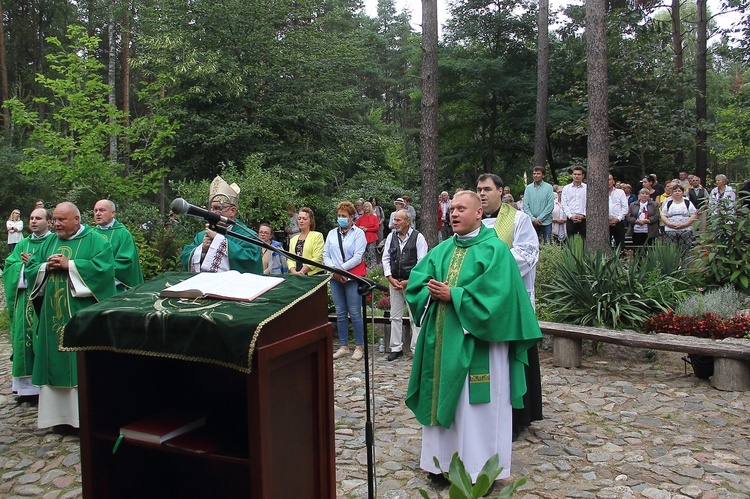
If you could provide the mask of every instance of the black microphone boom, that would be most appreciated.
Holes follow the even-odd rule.
[[[233,225],[235,221],[206,209],[195,206],[189,203],[182,198],[175,198],[171,205],[171,211],[174,213],[179,215],[184,214],[204,219],[210,223],[215,224],[220,222],[229,225]]]

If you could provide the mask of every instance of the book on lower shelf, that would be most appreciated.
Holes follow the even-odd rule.
[[[283,278],[279,277],[263,276],[250,273],[241,273],[237,271],[231,270],[226,272],[216,273],[200,273],[184,281],[166,288],[160,293],[160,297],[173,298],[210,298],[249,302],[283,282]]]
[[[150,443],[159,444],[200,427],[206,424],[206,418],[204,414],[197,414],[193,412],[175,411],[166,411],[128,424],[120,428],[120,434],[127,439]]]

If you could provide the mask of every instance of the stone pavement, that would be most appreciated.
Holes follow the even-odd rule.
[[[538,422],[513,445],[513,477],[525,476],[529,481],[515,497],[528,498],[731,498],[750,497],[750,393],[719,392],[707,383],[685,374],[678,354],[660,354],[656,361],[648,362],[636,349],[625,355],[606,344],[602,354],[586,356],[583,368],[570,370],[552,367],[550,353],[542,351],[542,369],[545,400],[545,421]],[[0,497],[72,498],[81,496],[80,459],[77,437],[35,429],[36,408],[26,402],[18,404],[11,391],[8,332],[0,333]],[[418,468],[421,430],[403,403],[410,364],[408,356],[388,364],[382,354],[375,353],[374,385],[378,498],[415,498],[422,487],[434,498],[448,497],[447,490],[434,490]],[[341,498],[367,497],[364,437],[365,408],[363,363],[346,358],[335,362],[335,388],[337,496]]]

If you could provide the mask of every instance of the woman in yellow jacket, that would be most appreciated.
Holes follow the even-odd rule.
[[[324,243],[324,237],[322,233],[315,231],[315,221],[313,211],[309,208],[303,207],[299,210],[297,223],[300,230],[300,233],[292,238],[289,245],[289,251],[294,253],[307,259],[322,263]],[[288,258],[288,266],[290,274],[301,275],[311,275],[316,274],[322,271],[321,267],[311,266]]]

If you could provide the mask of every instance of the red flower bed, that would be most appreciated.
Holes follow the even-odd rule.
[[[727,319],[722,318],[712,313],[706,313],[699,317],[675,314],[671,309],[668,313],[655,314],[644,323],[644,332],[663,333],[713,339],[736,338],[744,338],[750,330],[750,315],[740,315]]]

